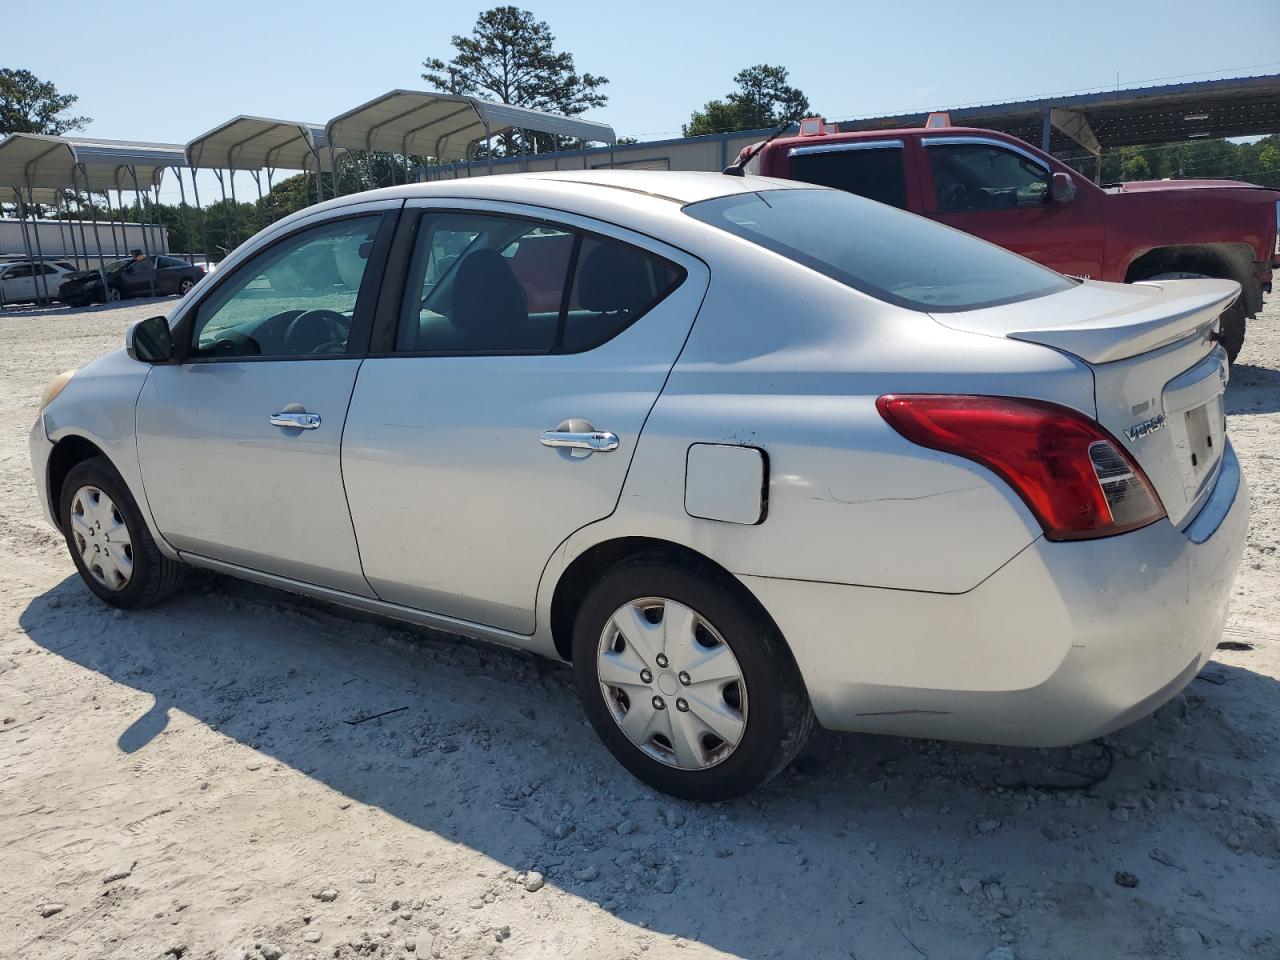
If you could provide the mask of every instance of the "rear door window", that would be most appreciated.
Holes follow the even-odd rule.
[[[900,140],[889,144],[873,146],[858,144],[835,144],[793,148],[789,157],[791,179],[842,190],[902,209],[907,208],[907,197],[903,147]]]
[[[397,352],[457,355],[572,353],[591,349],[613,338],[671,292],[683,278],[684,271],[670,262],[627,243],[540,221],[494,215],[449,212],[423,214],[410,264],[396,341]]]

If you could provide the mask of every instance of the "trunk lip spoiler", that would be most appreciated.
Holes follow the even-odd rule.
[[[1009,338],[1049,346],[1077,356],[1090,363],[1105,363],[1134,357],[1198,335],[1205,336],[1242,292],[1241,284],[1230,280],[1180,280],[1174,281],[1144,282],[1140,285],[1158,288],[1162,295],[1152,303],[1116,314],[1105,315],[1076,323],[1010,331],[1006,334]],[[1184,291],[1168,289],[1170,284],[1194,284],[1201,289]],[[1127,321],[1123,327],[1114,326],[1113,321],[1123,318]]]

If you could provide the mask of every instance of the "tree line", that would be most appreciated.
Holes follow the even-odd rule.
[[[480,13],[470,35],[453,35],[449,58],[426,57],[421,76],[432,88],[572,116],[607,105],[607,77],[579,71],[572,53],[558,49],[550,26],[528,11],[508,4]],[[1117,149],[1102,155],[1101,182],[1171,178],[1230,178],[1280,188],[1280,136],[1271,136],[1250,144],[1210,140]],[[142,217],[169,227],[172,250],[229,249],[264,225],[309,205],[315,189],[314,174],[291,176],[275,184],[261,200],[235,202],[219,199],[199,212],[185,204],[144,203]],[[802,90],[790,84],[789,71],[780,65],[756,64],[734,74],[733,89],[693,110],[681,130],[688,136],[770,128],[818,114]],[[0,68],[0,136],[19,132],[59,135],[84,129],[92,119],[71,113],[79,97],[60,92],[54,84],[22,69]],[[344,194],[404,181],[407,171],[436,162],[435,158],[357,155],[343,162],[338,185]],[[578,148],[580,141],[541,133],[506,132],[481,149],[481,155],[510,156]],[[66,214],[44,208],[44,215],[110,219],[105,203],[82,195]],[[1090,156],[1067,156],[1063,160],[1087,175],[1093,175],[1095,162]],[[136,205],[112,211],[111,216],[136,222],[140,215]],[[333,196],[332,174],[320,173],[321,188],[326,196]]]

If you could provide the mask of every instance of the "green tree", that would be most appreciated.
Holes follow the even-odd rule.
[[[781,66],[760,64],[740,70],[733,79],[738,88],[723,98],[707,102],[701,110],[695,111],[683,129],[685,137],[779,126],[811,114],[809,101],[801,90],[790,85],[788,69]]]
[[[63,116],[79,99],[76,95],[60,94],[52,82],[42,81],[26,69],[0,68],[0,135],[15,133],[27,133],[59,135],[84,128],[92,119],[84,116]]]
[[[471,36],[452,36],[453,56],[448,62],[435,57],[424,60],[422,79],[443,92],[472,95],[513,105],[571,116],[606,105],[608,97],[601,90],[609,81],[604,77],[577,71],[572,53],[555,51],[555,38],[546,22],[537,20],[531,12],[509,5],[489,9],[478,16]],[[538,150],[574,146],[577,142],[538,133],[526,142],[516,134],[506,134],[494,152],[511,154],[531,149],[535,144]]]

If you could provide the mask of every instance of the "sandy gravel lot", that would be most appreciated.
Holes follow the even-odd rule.
[[[881,959],[1280,958],[1280,393],[1280,297],[1254,326],[1229,390],[1230,430],[1254,493],[1254,514],[1227,635],[1214,663],[1160,714],[1108,739],[1114,765],[1095,787],[1067,789],[1106,771],[1107,752],[1094,745],[1063,751],[1008,750],[820,733],[792,770],[748,800],[714,807],[678,803],[644,789],[617,766],[585,724],[563,667],[421,631],[361,619],[258,587],[202,576],[166,605],[137,614],[110,613],[81,586],[59,540],[39,516],[25,444],[43,385],[55,374],[118,345],[127,324],[168,304],[0,313],[0,956],[15,958],[499,957],[503,958],[776,957]]]

